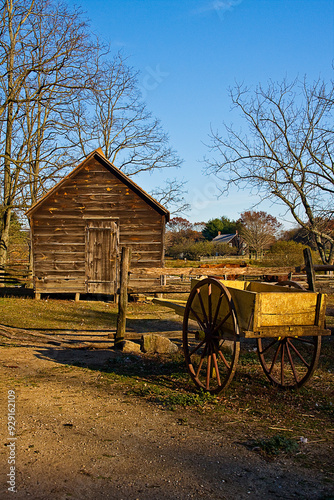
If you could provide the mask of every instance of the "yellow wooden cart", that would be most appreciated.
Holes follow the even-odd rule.
[[[255,338],[257,342],[257,350],[260,362],[266,375],[271,382],[283,389],[299,388],[307,382],[314,372],[319,359],[322,335],[330,335],[330,330],[325,329],[326,294],[307,291],[293,281],[277,285],[266,283],[239,281],[227,281],[209,277],[193,281],[191,291],[187,301],[173,301],[162,299],[154,299],[155,302],[173,309],[183,317],[183,348],[188,371],[196,386],[215,394],[227,388],[234,376],[239,356],[241,339]]]

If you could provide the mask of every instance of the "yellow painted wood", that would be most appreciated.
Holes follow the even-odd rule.
[[[158,305],[160,305],[165,306],[174,310],[176,314],[177,314],[183,317],[184,315],[185,308],[186,304],[186,301],[177,300],[171,301],[167,299],[153,298],[152,302]]]
[[[285,326],[289,327],[300,326],[316,326],[324,328],[324,322],[326,307],[326,295],[313,292],[307,292],[297,289],[257,282],[246,282],[244,291],[238,282],[234,282],[222,281],[229,289],[237,311],[239,326],[241,330],[256,330],[267,327],[280,327]],[[320,296],[319,305],[317,301]]]
[[[275,293],[282,292],[286,294],[289,293],[305,293],[305,290],[293,288],[290,288],[285,286],[281,286],[269,283],[255,282],[249,282],[246,288],[247,290],[255,292],[268,292]]]
[[[260,293],[261,301],[261,319],[260,326],[288,325],[314,325],[316,315],[317,295],[312,293],[308,294],[288,293],[287,294],[283,293]]]
[[[240,330],[249,330],[253,329],[254,325],[255,310],[257,305],[258,297],[257,293],[228,286],[228,289],[231,295],[237,313],[237,317],[238,323]]]
[[[247,290],[250,284],[250,282],[246,281],[242,281],[224,280],[219,280],[220,282],[230,289],[236,289],[243,290]]]
[[[246,338],[284,337],[288,336],[290,337],[324,335],[331,335],[331,330],[329,330],[315,326],[290,326],[292,327],[284,326],[272,326],[268,327],[263,327],[257,330],[245,331],[242,332],[242,336]]]

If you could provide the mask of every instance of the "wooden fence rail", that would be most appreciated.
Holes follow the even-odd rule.
[[[227,279],[233,279],[249,281],[259,280],[260,281],[278,281],[285,280],[300,281],[305,284],[309,283],[306,271],[307,265],[302,268],[269,268],[229,267],[216,268],[212,267],[194,268],[189,267],[185,268],[152,268],[132,269],[129,274],[128,294],[149,293],[190,293],[191,278],[199,278],[202,276],[217,276]],[[0,287],[19,288],[33,288],[33,282],[32,275],[27,262],[18,262],[14,263],[9,263],[5,266],[0,268]],[[325,282],[334,287],[334,274],[316,274],[320,271],[325,271],[324,266],[313,266],[315,272],[314,275],[315,284],[319,284]],[[334,266],[330,266],[330,270],[334,270]]]
[[[32,273],[30,269],[28,263],[9,263],[4,266],[0,266],[0,286],[5,287],[13,287],[30,288],[33,286]]]

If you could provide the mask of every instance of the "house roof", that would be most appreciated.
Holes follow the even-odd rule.
[[[166,217],[166,222],[169,222],[170,214],[168,210],[156,200],[141,188],[127,176],[111,163],[103,154],[101,148],[99,148],[91,153],[66,176],[44,195],[26,211],[26,216],[31,217],[38,208],[56,191],[69,180],[73,178],[87,163],[87,162],[93,158],[97,159],[102,165],[132,190],[148,204],[158,212]]]
[[[215,237],[212,241],[216,243],[230,243],[237,235],[237,233],[233,234],[221,234]]]

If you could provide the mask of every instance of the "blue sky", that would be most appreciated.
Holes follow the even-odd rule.
[[[209,140],[210,127],[223,131],[222,122],[240,124],[239,117],[231,111],[227,88],[238,82],[243,82],[248,85],[265,84],[269,79],[280,81],[284,78],[292,79],[306,75],[310,82],[320,77],[329,80],[333,78],[334,42],[334,0],[126,0],[77,0],[74,4],[81,7],[91,21],[91,27],[105,41],[110,43],[112,51],[122,50],[130,65],[140,71],[139,82],[149,109],[161,120],[164,130],[168,132],[172,146],[184,160],[182,169],[165,176],[183,178],[188,181],[186,198],[191,205],[191,211],[185,216],[193,222],[204,221],[223,215],[235,219],[259,200],[241,191],[217,199],[218,192],[215,179],[204,175],[203,157],[209,152],[205,145]],[[284,210],[266,203],[257,207],[276,216],[288,227],[290,218],[284,215]],[[161,182],[161,174],[135,179],[148,192]]]

